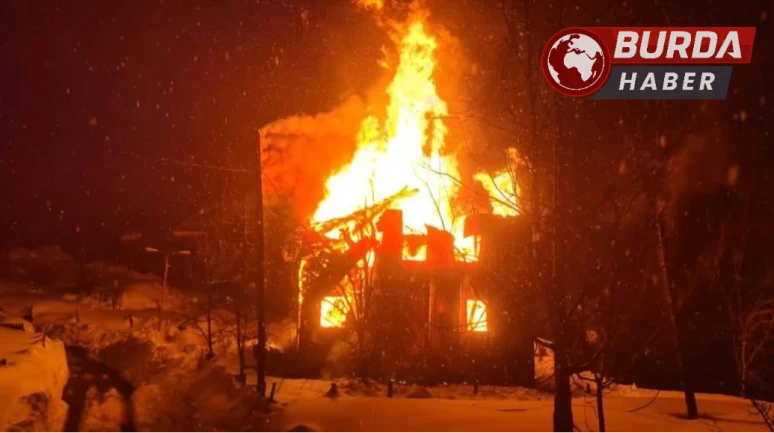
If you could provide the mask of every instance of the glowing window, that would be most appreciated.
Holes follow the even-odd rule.
[[[328,296],[323,298],[321,304],[320,325],[325,328],[343,327],[349,309],[348,304],[344,296]]]
[[[466,302],[467,331],[480,332],[485,332],[488,330],[487,323],[487,316],[486,305],[483,301],[479,300],[468,299]]]

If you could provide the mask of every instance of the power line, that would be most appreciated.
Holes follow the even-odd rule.
[[[207,164],[178,160],[165,157],[157,157],[145,155],[134,152],[117,151],[109,150],[106,152],[110,155],[118,155],[131,156],[136,158],[171,164],[217,171],[223,171],[237,173],[250,173],[247,169],[236,168],[232,167],[217,165]]]

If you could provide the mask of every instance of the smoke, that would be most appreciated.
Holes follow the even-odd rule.
[[[669,160],[667,175],[667,187],[668,193],[672,200],[678,200],[683,196],[690,193],[714,190],[727,184],[728,178],[728,171],[731,164],[726,149],[723,145],[718,131],[709,130],[702,135],[688,134],[683,140],[678,150]]]
[[[398,64],[398,49],[407,26],[414,19],[420,19],[424,22],[430,14],[423,1],[381,0],[352,0],[356,5],[375,21],[376,26],[388,35],[395,47],[382,47],[383,58],[376,59],[385,69],[385,76],[374,84],[366,95],[351,97],[329,112],[313,115],[300,115],[278,120],[262,128],[260,132],[266,195],[292,198],[297,218],[304,220],[311,216],[325,196],[325,182],[331,175],[347,166],[357,149],[357,139],[361,124],[369,114],[382,119],[389,101],[386,90]],[[440,46],[438,55],[439,73],[435,76],[442,98],[453,98],[457,107],[463,99],[458,94],[466,77],[460,71],[465,63],[459,43],[442,25],[432,25],[434,34]],[[476,121],[461,122],[447,119],[449,130],[445,151],[451,153],[464,146],[471,136],[482,137]],[[462,177],[472,178],[473,170],[463,170]]]
[[[356,148],[356,138],[362,119],[366,117],[366,106],[358,96],[352,96],[332,111],[312,116],[296,116],[278,120],[262,128],[260,132],[263,159],[262,163],[266,193],[270,195],[281,195],[291,197],[295,206],[296,213],[301,219],[310,217],[319,202],[323,199],[326,179],[351,160]]]
[[[368,9],[382,10],[384,7],[384,0],[353,0],[357,5],[363,8]]]
[[[401,35],[405,33],[405,27],[410,21],[412,17],[419,17],[426,18],[429,14],[429,10],[424,0],[352,0],[357,6],[371,15],[378,27],[386,31],[389,37],[398,45]]]
[[[263,157],[262,162],[266,193],[271,196],[291,197],[295,208],[296,216],[302,220],[309,218],[325,195],[325,182],[333,174],[347,165],[355,154],[358,134],[362,121],[370,114],[374,114],[375,107],[386,107],[386,87],[389,81],[379,80],[366,97],[367,101],[357,95],[351,97],[329,112],[308,116],[300,115],[278,120],[262,128],[260,134]],[[408,11],[416,7],[415,2],[405,3],[389,0],[353,0],[354,4],[372,16],[377,26],[385,30],[395,43]],[[381,59],[380,64],[388,70],[392,59]],[[387,50],[383,49],[384,57],[389,57]]]
[[[676,225],[682,217],[687,216],[686,209],[691,207],[697,198],[703,197],[723,195],[736,184],[739,173],[739,169],[719,129],[709,128],[702,134],[688,134],[675,144],[675,148],[667,160],[665,176],[659,198],[658,209],[664,211],[668,230],[677,230]],[[663,147],[669,147],[666,136],[662,135],[658,143]]]

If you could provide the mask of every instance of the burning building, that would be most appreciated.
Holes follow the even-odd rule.
[[[518,210],[519,191],[514,172],[518,157],[512,149],[503,170],[493,174],[481,172],[469,179],[486,198],[486,210],[464,203],[462,191],[468,182],[461,176],[456,153],[447,146],[449,108],[435,85],[438,42],[426,23],[427,12],[414,5],[403,22],[390,22],[389,30],[398,52],[394,74],[386,90],[388,101],[380,115],[366,113],[359,123],[352,159],[333,169],[324,184],[323,199],[317,204],[309,225],[298,234],[290,257],[298,262],[298,350],[319,360],[336,340],[352,341],[360,371],[367,374],[443,380],[469,379],[530,385],[533,378],[533,329],[526,301],[513,294],[514,281],[500,274],[516,275],[515,264],[504,261],[502,251],[526,248],[529,230]],[[298,122],[277,121],[261,130],[262,142],[270,155]],[[376,10],[384,6],[379,1],[368,1],[365,6]]]

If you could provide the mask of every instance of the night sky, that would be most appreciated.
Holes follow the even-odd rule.
[[[330,2],[253,0],[195,1],[42,1],[10,0],[0,6],[0,199],[0,252],[19,246],[58,244],[80,259],[110,257],[122,232],[170,227],[212,201],[212,192],[219,193],[223,172],[161,161],[165,159],[196,164],[240,167],[246,147],[256,143],[257,128],[270,121],[290,114],[326,110],[350,94],[362,91],[374,81],[382,34],[348,0]]]
[[[123,232],[167,229],[217,200],[225,177],[222,171],[203,168],[198,165],[243,167],[245,151],[256,144],[257,128],[273,120],[301,112],[311,114],[330,109],[353,94],[363,94],[382,76],[377,64],[386,36],[370,17],[347,0],[174,0],[58,1],[5,0],[0,9],[0,253],[14,248],[59,244],[80,260],[112,257]],[[771,1],[745,2],[721,1],[673,3],[612,1],[568,7],[562,23],[548,18],[540,27],[538,39],[568,25],[758,25],[753,68],[742,66],[732,77],[730,100],[714,105],[721,116],[744,107],[741,96],[756,102],[768,83],[743,81],[766,68],[770,57],[756,47],[771,47]],[[492,35],[492,19],[501,19],[494,10],[482,12],[481,2],[435,2],[432,13],[474,53],[496,45],[498,35]],[[619,105],[611,105],[611,116],[620,114]]]

